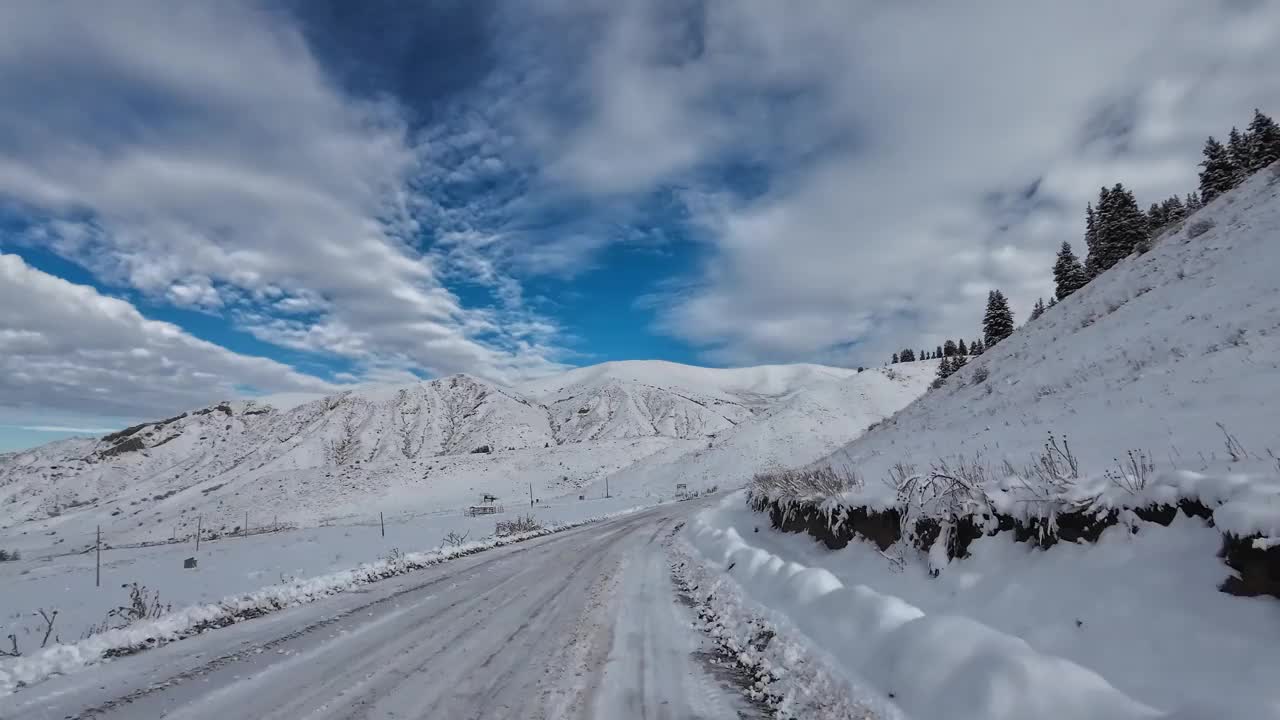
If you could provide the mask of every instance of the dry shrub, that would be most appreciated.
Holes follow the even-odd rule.
[[[537,531],[544,529],[544,526],[531,515],[519,516],[512,520],[506,521],[497,521],[495,529],[495,534],[499,537],[503,537],[520,533]]]
[[[770,471],[756,474],[753,478],[750,487],[752,495],[773,498],[800,498],[820,496],[834,496],[861,487],[862,483],[854,471],[849,469],[837,470],[829,466],[819,466],[810,468]]]

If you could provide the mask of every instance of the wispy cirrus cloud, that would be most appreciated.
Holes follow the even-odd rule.
[[[395,98],[351,95],[322,66],[291,16],[234,0],[210,6],[132,1],[111,6],[48,4],[11,5],[0,12],[0,197],[32,224],[21,242],[50,249],[92,271],[104,284],[136,291],[154,302],[218,314],[265,342],[381,368],[392,364],[430,374],[466,371],[504,381],[557,368],[555,347],[506,332],[501,309],[468,307],[443,283],[440,262],[421,245],[413,180],[423,174],[422,153]]]

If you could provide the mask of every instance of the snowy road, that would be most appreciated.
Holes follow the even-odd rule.
[[[0,700],[0,717],[29,719],[70,717],[210,719],[237,718],[655,718],[748,718],[750,711],[734,690],[713,678],[699,661],[699,640],[672,589],[664,542],[695,503],[662,508],[450,562],[313,604],[251,621],[44,683]]]

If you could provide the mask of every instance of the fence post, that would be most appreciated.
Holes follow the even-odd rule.
[[[534,505],[534,500],[532,488],[532,485],[533,484],[529,483],[529,487],[530,503],[531,509]]]
[[[96,534],[96,559],[95,582],[95,587],[100,587],[101,548],[101,533],[100,526],[98,524]]]
[[[199,549],[200,542],[201,536],[201,530],[202,516],[198,516],[197,521],[197,527],[195,549],[197,552]]]
[[[380,511],[379,516],[380,516],[381,536],[385,538],[385,523],[383,513],[384,512]]]
[[[244,529],[243,535],[246,537],[248,536],[249,524],[249,514],[246,510],[245,516]]]

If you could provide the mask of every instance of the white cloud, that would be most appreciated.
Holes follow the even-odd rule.
[[[0,194],[49,219],[28,237],[88,267],[101,278],[183,307],[217,311],[233,306],[255,336],[290,347],[338,354],[372,364],[390,361],[439,373],[465,371],[502,380],[555,368],[554,347],[530,347],[504,335],[500,324],[482,341],[471,330],[478,316],[441,284],[439,267],[415,247],[417,226],[411,217],[409,180],[419,169],[419,155],[408,138],[398,108],[389,102],[353,98],[339,91],[314,58],[289,19],[234,0],[216,3],[121,2],[109,4],[17,3],[0,6]],[[494,172],[496,159],[481,157],[472,171]]]
[[[1052,293],[1048,269],[1061,240],[1079,241],[1083,207],[1102,183],[1126,182],[1147,202],[1192,189],[1203,136],[1245,123],[1256,105],[1280,112],[1280,6],[1275,0],[1088,2],[993,0],[980,4],[852,2],[807,2],[802,9],[768,0],[695,4],[693,13],[643,12],[597,4],[583,21],[577,5],[547,0],[538,7],[561,21],[598,25],[578,82],[589,117],[532,138],[560,179],[586,192],[641,192],[667,183],[694,184],[690,206],[713,248],[705,269],[659,307],[661,328],[705,348],[708,359],[731,363],[807,359],[875,363],[900,346],[931,345],[953,332],[975,337],[987,287],[1002,287],[1022,318],[1037,297]],[[745,201],[714,186],[736,178],[717,176],[707,192],[696,174],[727,157],[762,163],[772,172],[767,192]],[[1033,203],[1022,193],[1040,179]]]
[[[0,347],[0,414],[8,420],[31,414],[43,416],[56,412],[113,417],[154,417],[244,394],[246,386],[265,392],[331,392],[335,386],[268,359],[242,355],[194,337],[172,324],[145,319],[131,303],[104,295],[89,286],[76,285],[31,267],[16,255],[0,254]]]

